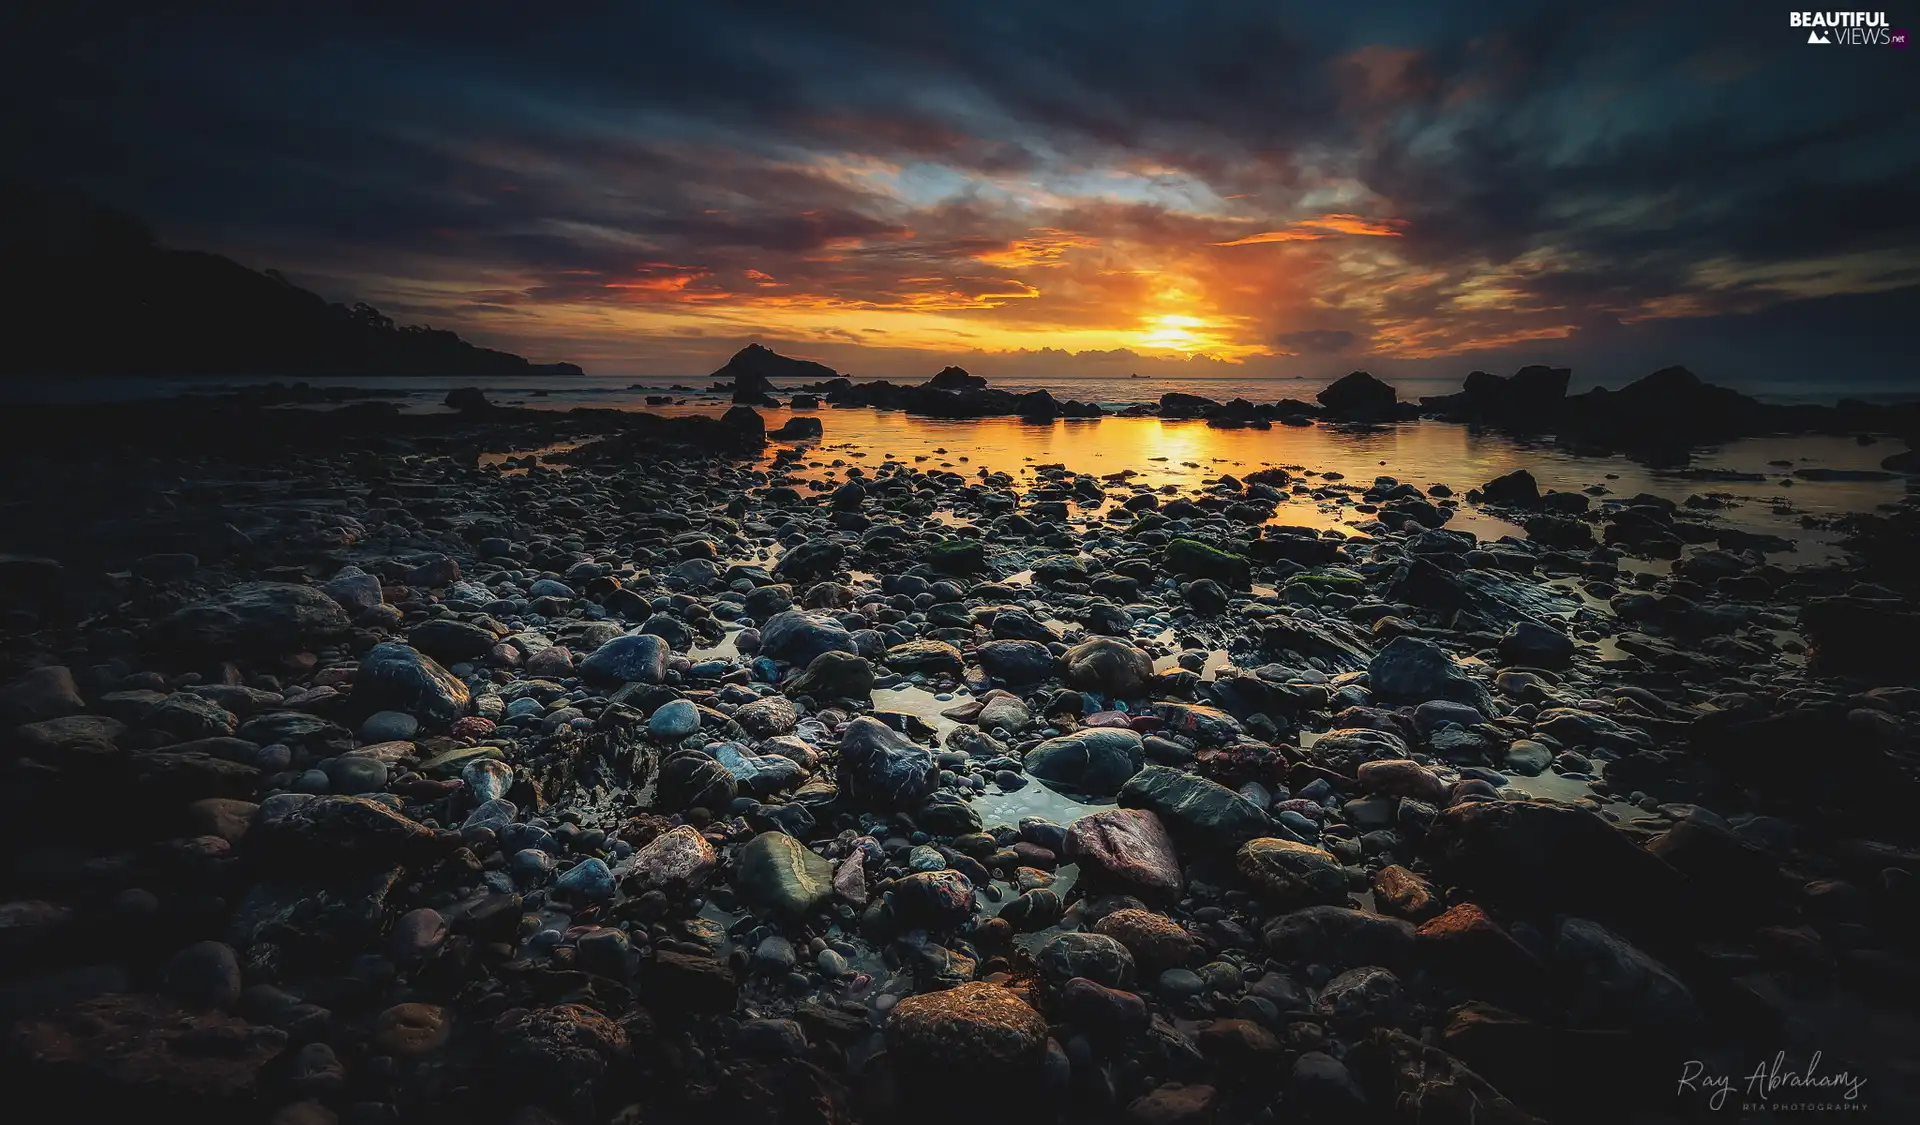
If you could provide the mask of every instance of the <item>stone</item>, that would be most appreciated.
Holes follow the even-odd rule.
[[[1068,932],[1055,935],[1039,948],[1034,957],[1035,963],[1043,977],[1057,985],[1076,977],[1084,977],[1111,988],[1126,989],[1132,986],[1135,976],[1135,966],[1131,953],[1118,940],[1103,934],[1084,932]]]
[[[647,724],[648,734],[657,741],[676,742],[692,734],[700,728],[701,718],[699,710],[692,702],[685,700],[672,700],[658,707],[649,718]]]
[[[692,825],[680,825],[658,836],[635,853],[629,865],[629,883],[641,893],[653,889],[665,889],[674,892],[695,890],[705,882],[717,866],[717,855],[710,842]]]
[[[1169,1083],[1155,1088],[1137,1098],[1125,1107],[1123,1119],[1126,1125],[1204,1125],[1213,1121],[1217,1092],[1214,1087],[1202,1084]]]
[[[1071,687],[1115,698],[1131,698],[1144,692],[1154,676],[1153,661],[1144,651],[1124,641],[1109,637],[1096,637],[1069,648],[1062,660],[1063,677]]]
[[[866,700],[871,697],[876,678],[872,666],[861,656],[838,651],[826,651],[810,661],[803,672],[789,680],[783,687],[789,694],[810,696],[817,700],[847,699]]]
[[[61,665],[48,665],[33,669],[0,690],[0,725],[10,726],[56,719],[82,711],[86,706],[70,670]]]
[[[1359,765],[1356,772],[1357,779],[1363,791],[1411,798],[1433,804],[1445,804],[1449,795],[1449,785],[1436,774],[1410,759],[1376,759]]]
[[[756,836],[737,851],[733,860],[733,883],[737,894],[748,904],[768,913],[791,918],[803,917],[823,906],[833,892],[833,864],[809,849],[801,841],[785,833],[767,832]]]
[[[1152,810],[1176,840],[1189,839],[1198,847],[1221,852],[1234,850],[1248,840],[1266,836],[1285,837],[1288,833],[1261,809],[1232,789],[1171,767],[1148,764],[1125,783],[1117,795],[1119,805]]]
[[[1001,682],[1020,685],[1036,683],[1049,678],[1055,670],[1055,658],[1045,644],[1028,640],[995,640],[979,646],[975,653],[977,660],[992,678]]]
[[[1364,371],[1355,371],[1337,380],[1316,394],[1316,400],[1327,410],[1335,414],[1375,416],[1391,413],[1397,402],[1397,394],[1394,388]]]
[[[249,849],[288,865],[316,864],[326,871],[384,866],[397,862],[426,861],[446,854],[459,844],[457,834],[435,832],[378,801],[355,796],[319,796],[290,793],[271,796],[262,801],[248,839]]]
[[[710,955],[656,947],[650,955],[639,964],[639,992],[663,1010],[702,1014],[717,1014],[733,1011],[738,999],[738,984],[725,964]]]
[[[1414,927],[1405,922],[1339,906],[1314,905],[1283,915],[1268,926],[1262,938],[1269,953],[1281,962],[1316,963],[1338,966],[1379,965],[1392,968],[1407,964],[1414,950]]]
[[[1080,865],[1082,878],[1091,886],[1134,895],[1147,902],[1172,904],[1185,890],[1184,878],[1172,838],[1156,814],[1145,809],[1111,809],[1089,814],[1074,822],[1065,833],[1064,854],[1068,860]]]
[[[1125,728],[1088,728],[1068,735],[1044,741],[1024,756],[1024,767],[1027,773],[1058,790],[1094,796],[1111,796],[1144,765],[1144,752],[1140,735]]]
[[[1537,980],[1539,965],[1537,958],[1473,903],[1460,903],[1421,924],[1415,935],[1417,951],[1423,962],[1440,971],[1454,974],[1485,984],[1532,983]]]
[[[1323,1051],[1308,1051],[1298,1055],[1292,1069],[1289,1088],[1293,1099],[1313,1118],[1325,1120],[1340,1120],[1352,1118],[1365,1112],[1366,1096],[1344,1063]]]
[[[1219,549],[1193,539],[1177,538],[1169,542],[1166,552],[1166,566],[1171,573],[1194,579],[1210,579],[1229,589],[1245,591],[1251,589],[1251,566],[1244,556]]]
[[[1423,639],[1404,635],[1395,638],[1374,656],[1368,667],[1368,684],[1374,695],[1385,702],[1417,704],[1436,699],[1448,699],[1475,707],[1483,713],[1493,713],[1494,707],[1486,689],[1459,673],[1452,660],[1441,647]]]
[[[167,963],[164,974],[166,993],[187,1007],[197,1010],[230,1008],[240,997],[243,985],[239,960],[233,948],[218,941],[201,941],[189,945],[174,955]]]
[[[63,1120],[118,1120],[106,1107],[139,1104],[148,1112],[182,1112],[184,1120],[243,1119],[267,1090],[265,1072],[287,1048],[287,1033],[216,1012],[190,1013],[155,995],[112,993],[82,1000],[51,1015],[24,1020],[11,1030],[8,1054],[29,1073],[35,1094],[53,1099]]]
[[[776,582],[801,584],[830,578],[839,568],[844,551],[841,545],[829,539],[813,539],[787,550],[773,567],[772,576]]]
[[[1241,875],[1263,901],[1282,909],[1317,904],[1345,905],[1347,898],[1347,880],[1345,871],[1336,857],[1318,847],[1283,839],[1264,837],[1248,841],[1236,852],[1235,865]]]
[[[923,673],[958,675],[963,671],[964,663],[959,649],[947,642],[929,639],[918,639],[887,648],[883,661],[889,669],[901,674]]]
[[[765,739],[788,733],[793,730],[799,715],[794,704],[784,696],[764,697],[737,709],[730,717],[754,739]]]
[[[1519,469],[1487,482],[1480,487],[1479,491],[1486,502],[1497,504],[1532,507],[1539,504],[1541,498],[1535,478],[1526,469]]]
[[[578,666],[582,678],[601,683],[629,683],[660,684],[666,679],[666,663],[671,651],[666,640],[651,634],[626,634],[607,641],[592,652]]]
[[[395,961],[400,964],[414,964],[426,959],[439,950],[449,935],[449,927],[444,917],[436,910],[423,907],[409,911],[397,920],[389,937],[389,947]]]
[[[401,711],[376,711],[363,721],[359,730],[360,739],[368,743],[381,743],[412,740],[419,731],[421,725],[416,717]]]
[[[1172,919],[1145,909],[1127,908],[1111,912],[1094,924],[1093,931],[1115,939],[1127,948],[1143,971],[1156,975],[1167,969],[1190,965],[1202,955],[1200,942]]]
[[[380,1052],[401,1059],[422,1058],[440,1049],[452,1035],[453,1020],[451,1014],[439,1006],[425,1003],[401,1003],[385,1009],[374,1020],[371,1045]]]
[[[1578,808],[1527,801],[1479,801],[1453,805],[1435,816],[1422,843],[1439,879],[1477,893],[1491,904],[1509,903],[1531,912],[1567,913],[1625,927],[1627,932],[1676,939],[1698,926],[1700,904],[1686,877],[1596,814]]]
[[[889,1054],[897,1057],[908,1074],[967,1074],[972,1081],[987,1083],[1029,1080],[1036,1077],[1046,1053],[1048,1029],[1045,1019],[1015,993],[999,985],[985,982],[969,982],[947,990],[902,998],[889,1015],[884,1032]]]
[[[903,929],[922,928],[938,931],[949,931],[963,924],[973,914],[974,892],[967,880],[958,871],[940,870],[915,872],[894,881],[886,891],[895,922]]]
[[[1403,866],[1391,863],[1376,871],[1372,880],[1372,888],[1376,907],[1381,913],[1408,921],[1417,925],[1440,913],[1444,907],[1434,890],[1427,881]]]
[[[1689,1028],[1700,1022],[1700,1012],[1689,990],[1668,968],[1598,923],[1576,917],[1561,918],[1551,961],[1569,996],[1569,1007],[1579,1025],[1594,1027],[1615,1027],[1671,1034],[1675,1029]]]
[[[1054,1008],[1059,1016],[1083,1029],[1091,1038],[1104,1041],[1125,1040],[1146,1031],[1149,1021],[1149,1010],[1140,996],[1132,992],[1107,987],[1086,978],[1075,977],[1062,985]]]
[[[457,663],[477,660],[486,656],[497,642],[495,632],[480,625],[451,618],[435,618],[416,625],[407,632],[407,642],[418,650],[443,663]]]
[[[1503,663],[1558,670],[1571,666],[1575,650],[1574,641],[1557,629],[1530,620],[1523,620],[1512,624],[1498,642],[1498,651]]]
[[[1349,1050],[1344,1060],[1374,1106],[1414,1106],[1421,1121],[1471,1122],[1481,1125],[1544,1125],[1539,1119],[1522,1111],[1459,1060],[1400,1031],[1387,1028],[1374,1028]]]
[[[761,655],[771,659],[802,667],[808,666],[824,652],[835,651],[858,656],[854,641],[846,629],[830,618],[808,614],[799,610],[788,610],[771,616],[761,627]]]
[[[558,877],[554,885],[556,890],[563,893],[572,901],[583,903],[596,903],[612,899],[616,889],[614,876],[604,860],[590,856],[581,860]]]
[[[589,1006],[568,1003],[545,1008],[508,1010],[494,1022],[492,1039],[498,1048],[500,1068],[512,1077],[516,1090],[522,1088],[548,1104],[567,1107],[578,1120],[593,1113],[599,1084],[608,1071],[629,1054],[629,1042],[623,1026]]]
[[[319,645],[342,638],[350,631],[352,623],[346,611],[321,589],[283,583],[257,582],[240,584],[178,610],[160,622],[157,628],[166,644],[227,655],[236,652],[279,654]]]
[[[466,713],[469,703],[467,686],[429,657],[404,644],[396,642],[384,642],[375,646],[361,658],[352,696],[356,704],[369,710],[393,709],[405,712],[427,722],[448,725]]]
[[[938,771],[931,751],[870,716],[859,716],[849,722],[840,737],[839,781],[843,792],[857,800],[878,807],[900,809],[911,807],[932,794],[938,783]]]

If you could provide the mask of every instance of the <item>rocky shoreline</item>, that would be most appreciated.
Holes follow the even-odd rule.
[[[1856,526],[1859,568],[1782,569],[1754,541],[1663,499],[1542,492],[1527,474],[1444,485],[1377,479],[1363,493],[1375,520],[1352,539],[1271,521],[1321,486],[1298,468],[1215,476],[1187,494],[1041,465],[1018,477],[887,462],[809,474],[811,426],[764,470],[765,421],[744,403],[717,419],[497,408],[474,396],[447,415],[406,415],[380,402],[284,411],[253,401],[9,413],[0,746],[8,883],[0,904],[2,1068],[55,1121],[175,1112],[212,1123],[870,1121],[1473,1122],[1683,1120],[1703,1112],[1674,1089],[1686,1061],[1737,1076],[1778,1052],[1864,1077],[1860,1099],[1894,1119],[1920,1112],[1910,1050],[1920,989],[1916,762],[1910,507]],[[1487,542],[1446,526],[1462,505],[1486,505],[1529,535]],[[991,395],[962,372],[913,395]],[[483,457],[561,443],[566,451],[503,466]],[[1507,392],[1485,387],[1437,410],[1481,410]]]

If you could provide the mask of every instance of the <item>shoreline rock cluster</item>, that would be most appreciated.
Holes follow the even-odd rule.
[[[555,469],[506,474],[469,456],[540,413],[477,405],[429,423],[383,418],[350,443],[301,421],[217,445],[173,437],[97,455],[103,478],[167,480],[166,502],[73,525],[70,558],[0,562],[9,589],[0,701],[0,822],[11,864],[0,916],[0,1068],[60,1121],[173,1111],[206,1122],[945,1121],[1596,1121],[1672,1111],[1683,1060],[1742,1075],[1779,1049],[1868,1076],[1865,1097],[1894,1116],[1920,1107],[1896,1059],[1919,987],[1920,853],[1912,817],[1920,695],[1875,617],[1912,594],[1837,569],[1785,571],[1757,543],[1660,499],[1543,492],[1521,474],[1452,488],[1379,478],[1363,494],[1374,521],[1352,538],[1271,522],[1312,485],[1298,468],[1213,476],[1188,495],[1054,466],[971,475],[898,463],[826,468],[803,447],[760,470],[765,426],[749,405],[697,425],[614,422]],[[1488,542],[1446,526],[1465,503],[1510,513],[1530,534]]]

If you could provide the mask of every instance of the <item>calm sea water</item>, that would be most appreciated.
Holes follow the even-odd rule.
[[[1840,513],[1869,511],[1901,500],[1907,478],[1809,480],[1793,475],[1802,468],[1875,472],[1883,458],[1905,447],[1892,439],[1862,445],[1852,438],[1818,435],[1747,439],[1695,450],[1687,465],[1652,467],[1622,455],[1596,456],[1449,423],[1415,422],[1368,428],[1319,425],[1238,430],[1210,429],[1203,422],[1120,417],[1035,424],[1004,417],[960,422],[922,418],[895,411],[825,408],[804,413],[821,420],[826,433],[800,475],[827,482],[844,479],[850,467],[891,460],[963,472],[1005,471],[1020,479],[1047,463],[1102,476],[1131,469],[1138,483],[1190,492],[1219,475],[1275,466],[1339,474],[1334,500],[1296,497],[1283,505],[1275,521],[1349,532],[1372,519],[1357,509],[1359,491],[1380,475],[1423,486],[1443,483],[1460,493],[1515,469],[1527,468],[1545,488],[1621,497],[1647,492],[1683,503],[1696,495],[1721,502],[1717,517],[1731,527],[1786,537],[1798,548],[1775,557],[1786,565],[1833,561],[1836,535],[1819,524]],[[418,378],[313,379],[310,384],[391,390],[407,410],[439,411],[447,389],[478,384],[497,403],[561,410],[590,406],[679,414],[718,414],[729,407],[723,395],[669,391],[657,378],[634,390],[631,379],[592,376],[478,380]],[[1288,380],[1060,379],[1047,384],[1054,395],[1117,407],[1156,400],[1167,390],[1264,402],[1290,397],[1309,400],[1322,384]],[[214,391],[270,380],[109,378],[40,383],[0,381],[0,402],[131,401]],[[1450,525],[1487,538],[1525,533],[1513,524],[1464,503]],[[1450,383],[1397,383],[1402,399],[1454,391]],[[793,413],[784,407],[762,411],[771,430]],[[1821,395],[1800,387],[1801,397],[1831,401],[1843,393],[1829,385]],[[648,406],[647,394],[672,393],[672,404]],[[680,380],[682,386],[705,390],[705,377]],[[1009,382],[995,385],[1022,391],[1035,386]]]

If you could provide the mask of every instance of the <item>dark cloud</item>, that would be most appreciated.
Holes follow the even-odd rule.
[[[501,345],[620,358],[720,348],[764,319],[798,342],[916,337],[923,349],[1057,329],[1063,354],[1085,363],[1165,343],[1296,364],[1349,353],[1408,363],[1449,356],[1457,367],[1570,350],[1624,357],[1666,346],[1784,370],[1765,316],[1908,376],[1886,321],[1850,310],[1911,308],[1920,277],[1920,220],[1907,197],[1920,177],[1920,105],[1905,52],[1805,48],[1778,11],[1737,4],[1390,3],[1367,12],[1238,0],[916,4],[756,0],[640,5],[597,0],[543,7],[510,1],[305,5],[211,2],[187,8],[72,1],[11,7],[0,23],[0,97],[27,111],[0,115],[0,147],[18,175],[76,185],[149,218],[170,240],[210,246],[405,314],[430,316]],[[940,321],[832,320],[872,311]],[[1341,214],[1376,225],[1316,226],[1298,224]],[[1244,242],[1276,230],[1299,239]]]

